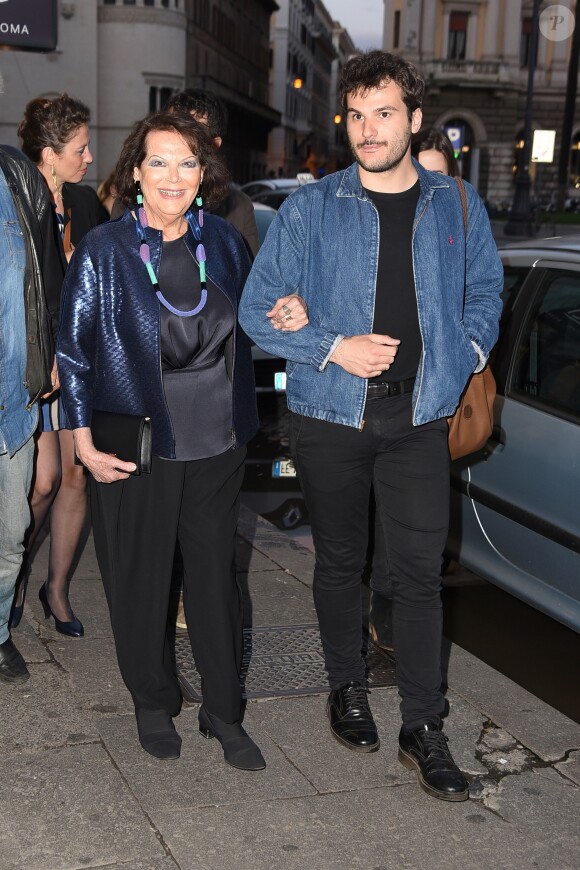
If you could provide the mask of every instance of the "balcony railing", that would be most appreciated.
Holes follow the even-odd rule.
[[[467,79],[472,82],[476,81],[491,83],[509,80],[508,66],[500,61],[492,60],[487,61],[442,59],[425,63],[423,67],[427,79],[432,82],[439,82],[463,80]]]

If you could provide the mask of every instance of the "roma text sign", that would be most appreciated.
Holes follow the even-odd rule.
[[[56,48],[57,40],[57,0],[0,0],[0,47],[7,47],[40,51],[51,51]]]

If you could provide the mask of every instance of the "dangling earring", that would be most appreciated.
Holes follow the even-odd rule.
[[[198,214],[198,221],[200,228],[203,227],[203,208],[202,189],[201,182],[196,195],[195,202],[199,209]]]
[[[196,249],[196,257],[198,261],[200,272],[200,278],[202,293],[206,290],[206,271],[205,266],[206,258],[206,254],[204,246],[200,237],[200,241]],[[198,208],[198,222],[200,229],[203,227],[203,209],[202,188],[200,183],[196,196],[195,201]]]
[[[55,194],[61,197],[61,190],[58,181],[57,174],[55,169],[54,164],[51,164],[51,174],[55,189]]]

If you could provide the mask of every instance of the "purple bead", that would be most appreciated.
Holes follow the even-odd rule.
[[[138,217],[140,222],[143,227],[148,227],[148,222],[147,218],[146,213],[143,207],[138,208]]]
[[[140,256],[143,262],[146,266],[150,261],[150,249],[148,243],[142,243],[140,246]]]
[[[198,213],[198,221],[200,228],[203,227],[203,211],[201,208]]]
[[[207,261],[206,260],[206,253],[203,244],[200,243],[197,247],[196,252],[196,257],[199,263]]]

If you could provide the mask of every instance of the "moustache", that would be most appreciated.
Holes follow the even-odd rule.
[[[367,146],[381,145],[385,145],[386,147],[386,142],[377,140],[369,139],[367,139],[357,145],[356,147],[360,149],[361,148]]]

